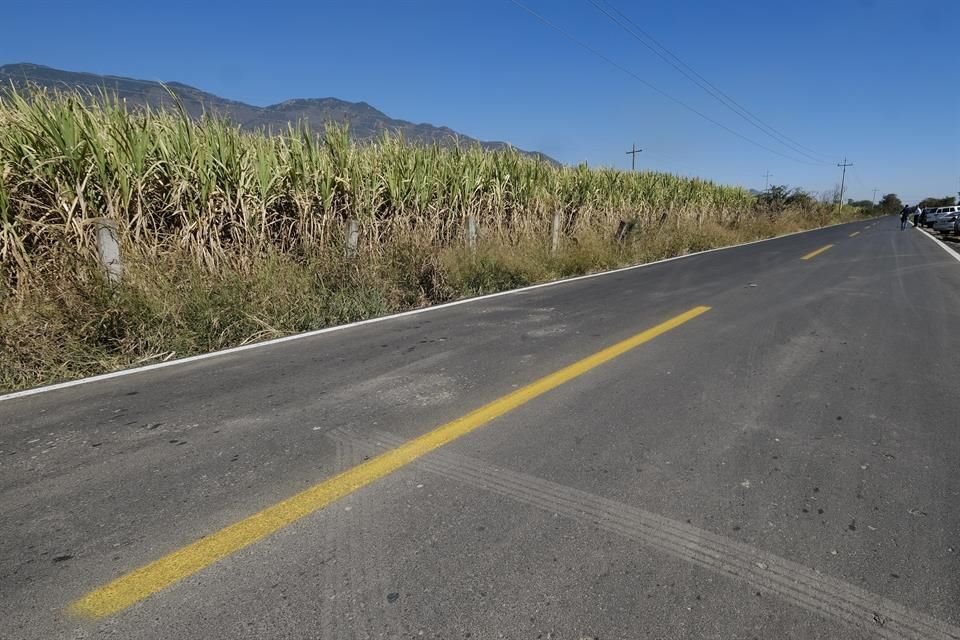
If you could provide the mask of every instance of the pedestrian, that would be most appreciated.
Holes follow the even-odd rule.
[[[907,221],[910,209],[909,204],[902,209],[900,218],[901,220],[901,231],[906,228]]]
[[[918,204],[914,210],[913,217],[913,226],[916,227],[919,225],[920,216],[922,215],[922,207]]]

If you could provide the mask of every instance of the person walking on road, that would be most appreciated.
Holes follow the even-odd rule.
[[[901,231],[905,229],[907,222],[910,209],[909,204],[902,209],[900,219],[901,217]]]
[[[918,204],[914,210],[913,217],[913,227],[917,227],[919,224],[920,217],[922,213],[922,207]]]

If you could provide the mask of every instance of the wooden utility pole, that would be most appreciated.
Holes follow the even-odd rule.
[[[848,163],[845,156],[843,162],[837,164],[838,167],[842,167],[842,177],[840,195],[838,206],[838,214],[842,212],[843,200],[844,189],[845,183],[845,172],[846,168],[853,165],[853,163]]]
[[[632,144],[632,149],[626,152],[627,155],[631,155],[631,171],[635,171],[635,162],[636,154],[642,152],[642,149],[637,149],[635,145],[636,144]]]

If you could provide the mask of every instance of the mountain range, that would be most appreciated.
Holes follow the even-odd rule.
[[[446,127],[391,118],[365,102],[351,102],[331,97],[293,99],[265,107],[261,107],[221,97],[178,82],[161,82],[107,75],[62,70],[35,64],[22,63],[0,66],[0,87],[23,88],[32,85],[47,89],[72,90],[97,94],[101,91],[111,92],[130,105],[146,105],[152,108],[170,108],[175,104],[169,93],[174,93],[190,117],[198,118],[205,112],[227,118],[244,129],[283,132],[289,124],[303,121],[318,129],[328,122],[348,124],[351,137],[359,141],[376,138],[386,131],[401,133],[406,140],[418,144],[477,144],[486,149],[495,150],[511,146],[506,142],[477,140]],[[556,165],[555,160],[537,152],[518,150],[524,154],[539,157]]]

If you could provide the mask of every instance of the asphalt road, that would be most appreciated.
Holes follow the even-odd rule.
[[[199,638],[960,638],[960,262],[923,235],[886,217],[437,310],[123,377],[0,401],[0,638]]]

